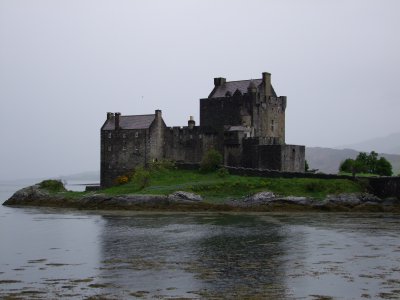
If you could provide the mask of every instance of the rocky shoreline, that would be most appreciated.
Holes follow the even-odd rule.
[[[219,204],[204,201],[200,195],[182,191],[178,191],[166,196],[160,195],[146,195],[130,194],[113,196],[95,192],[79,197],[73,197],[59,193],[51,193],[37,185],[33,185],[22,189],[18,191],[2,204],[8,206],[33,206],[56,207],[74,208],[88,210],[102,209],[107,210],[157,210],[180,211],[354,211],[377,212],[400,212],[400,199],[396,198],[381,199],[371,194],[364,193],[350,194],[328,195],[325,199],[321,200],[294,196],[282,197],[270,192],[261,192],[245,198],[239,199],[231,199]]]

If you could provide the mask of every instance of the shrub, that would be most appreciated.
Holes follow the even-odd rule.
[[[120,175],[122,176],[118,176],[115,181],[116,181],[116,184],[120,185],[128,183],[129,179],[130,178],[126,175]]]
[[[225,168],[221,168],[217,170],[217,175],[222,178],[223,178],[229,175],[229,171]]]
[[[137,167],[139,168],[136,168],[133,178],[133,182],[141,189],[145,188],[145,187],[149,186],[150,182],[150,172],[142,167]]]
[[[152,171],[162,171],[175,169],[176,167],[174,162],[170,160],[166,160],[165,159],[161,160],[156,160],[150,163],[149,166],[149,170]]]
[[[221,165],[222,161],[222,156],[218,151],[214,149],[210,149],[204,155],[200,164],[200,171],[203,172],[211,172],[217,170],[220,165]]]
[[[305,160],[305,172],[308,172],[309,170],[309,166],[307,160]]]
[[[39,184],[40,188],[45,189],[51,192],[57,192],[66,191],[66,190],[61,180],[44,180]]]

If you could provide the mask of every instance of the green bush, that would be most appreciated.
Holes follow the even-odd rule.
[[[218,151],[214,149],[210,149],[204,155],[200,164],[200,171],[205,173],[210,172],[217,170],[222,163],[222,156]]]
[[[39,184],[40,188],[45,189],[51,192],[57,192],[66,191],[66,190],[61,180],[44,180]]]
[[[164,160],[156,160],[150,163],[148,167],[150,171],[161,171],[177,169],[176,168],[174,161],[162,159]]]
[[[225,168],[221,168],[217,170],[217,175],[221,178],[223,178],[229,175],[229,171]]]
[[[150,185],[150,172],[142,167],[139,167],[135,169],[135,172],[133,176],[133,183],[137,185],[140,188],[138,189],[143,189],[148,186]]]

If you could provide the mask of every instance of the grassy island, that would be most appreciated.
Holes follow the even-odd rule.
[[[185,191],[195,193],[201,195],[207,203],[222,203],[227,200],[234,199],[239,199],[263,191],[269,191],[281,196],[302,196],[317,199],[323,199],[329,194],[352,193],[362,192],[365,190],[360,183],[345,179],[330,179],[296,178],[291,179],[285,178],[271,178],[240,176],[228,174],[219,170],[212,172],[204,173],[194,170],[162,169],[154,170],[144,171],[142,175],[137,177],[133,176],[127,183],[114,186],[110,188],[99,191],[100,193],[114,196],[117,195],[136,194],[147,195],[167,195],[177,191]],[[90,192],[67,192],[61,190],[59,193],[67,195],[72,197],[77,196],[82,196]]]

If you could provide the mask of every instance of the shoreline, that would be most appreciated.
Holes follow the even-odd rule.
[[[269,192],[262,192],[240,199],[228,199],[220,203],[211,203],[203,200],[199,195],[191,193],[178,191],[166,196],[160,195],[123,194],[113,196],[95,192],[79,197],[69,197],[59,193],[51,193],[37,185],[33,185],[19,190],[1,205],[16,207],[37,207],[70,208],[81,210],[97,210],[114,211],[118,210],[131,211],[154,211],[177,212],[298,212],[377,212],[400,213],[400,200],[396,198],[381,199],[373,195],[365,193],[351,193],[335,195],[328,195],[323,201],[306,197],[296,197],[292,196],[282,197]]]

